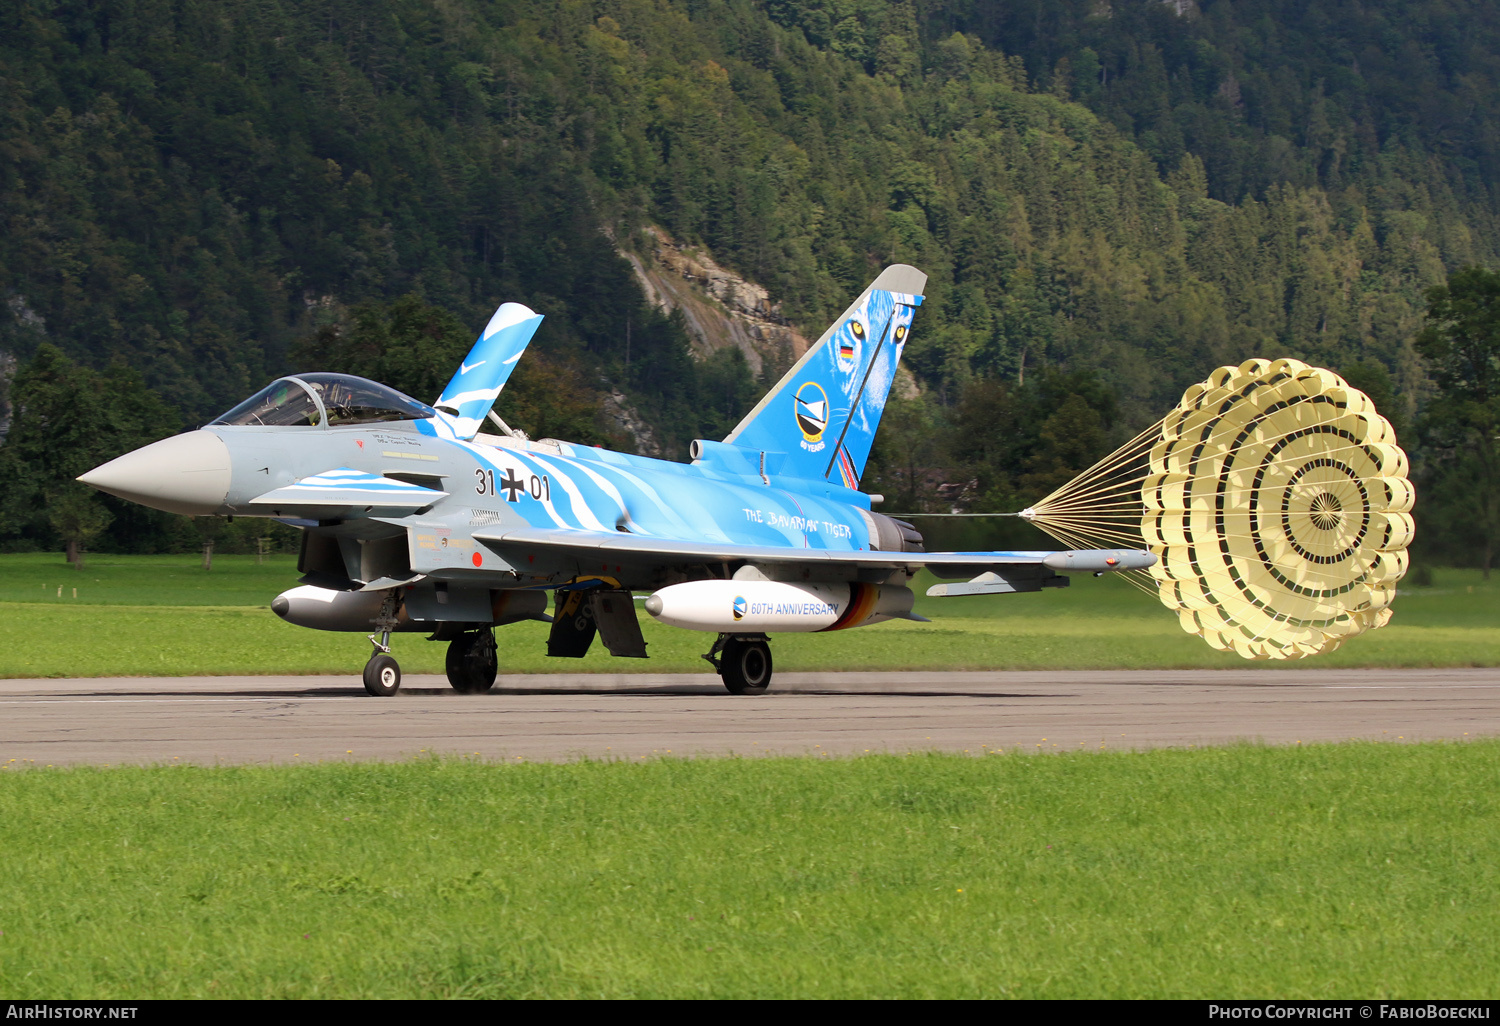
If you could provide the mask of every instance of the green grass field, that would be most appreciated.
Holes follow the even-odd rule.
[[[1500,742],[1019,755],[673,760],[509,766],[460,761],[223,768],[176,767],[15,771],[0,791],[7,871],[0,879],[0,991],[11,997],[1229,997],[1492,998],[1500,956]]]
[[[531,765],[449,760],[272,767],[9,768],[0,783],[6,874],[0,878],[0,992],[12,998],[333,997],[1490,997],[1500,961],[1500,740],[1078,753],[659,760]],[[0,556],[0,676],[356,672],[367,654],[363,638],[290,628],[266,608],[296,577],[290,558],[220,557],[206,574],[192,557],[94,557],[80,574],[52,555]],[[994,599],[918,600],[935,622],[775,639],[779,669],[1245,666],[1181,632],[1169,612],[1117,581],[1083,578],[1068,590]],[[1500,590],[1468,572],[1438,571],[1432,587],[1402,591],[1393,625],[1304,666],[1500,664]],[[706,638],[643,620],[653,661],[547,660],[539,623],[501,629],[502,671],[701,670]],[[443,647],[404,634],[396,650],[408,672],[439,672]]]
[[[274,555],[258,566],[253,556],[217,557],[212,571],[202,571],[196,556],[91,556],[83,572],[73,570],[56,554],[0,555],[0,605],[6,643],[0,647],[0,677],[125,675],[357,673],[369,652],[363,637],[293,628],[269,613],[270,599],[295,583],[294,557]],[[778,635],[773,647],[779,670],[1233,667],[1250,665],[1180,631],[1173,614],[1121,581],[1078,576],[1070,589],[995,598],[918,599],[918,611],[934,620],[929,624],[894,622],[829,635]],[[1297,663],[1262,663],[1280,669],[1352,666],[1500,666],[1500,582],[1483,582],[1475,571],[1438,570],[1432,587],[1402,589],[1391,626],[1353,640],[1336,653]],[[708,668],[699,657],[711,640],[708,636],[661,626],[642,614],[650,661],[615,660],[598,643],[582,661],[545,657],[546,625],[532,622],[500,628],[501,672],[695,672]],[[442,672],[444,647],[412,634],[396,636],[396,654],[407,673]],[[913,584],[919,595],[931,581],[925,576]]]

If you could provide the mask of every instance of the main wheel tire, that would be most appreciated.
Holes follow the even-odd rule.
[[[493,634],[488,629],[462,635],[450,642],[446,655],[445,666],[450,685],[460,694],[482,694],[493,688],[497,673],[497,655]]]
[[[754,695],[764,693],[770,685],[773,669],[773,663],[769,646],[765,641],[753,640],[729,639],[723,647],[721,654],[721,679],[730,693],[738,695]]]
[[[399,690],[401,679],[401,671],[395,659],[387,653],[377,653],[366,664],[363,674],[363,680],[366,691],[372,696],[381,697],[391,697]]]

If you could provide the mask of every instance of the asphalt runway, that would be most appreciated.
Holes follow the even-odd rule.
[[[663,755],[851,754],[937,750],[982,754],[995,749],[1041,751],[1204,746],[1246,741],[1278,745],[1362,738],[1398,742],[1500,735],[1500,669],[1397,670],[1244,670],[1226,671],[1150,671],[783,673],[764,696],[731,697],[711,674],[549,675],[503,677],[491,694],[467,697],[453,692],[442,677],[412,675],[393,699],[369,698],[356,677],[211,677],[0,680],[0,765],[288,763],[336,760],[392,760],[440,754],[499,760],[634,759]]]

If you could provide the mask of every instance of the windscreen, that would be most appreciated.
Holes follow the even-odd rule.
[[[322,423],[322,411],[310,390],[295,379],[282,377],[212,422],[217,425],[304,426],[316,426]]]

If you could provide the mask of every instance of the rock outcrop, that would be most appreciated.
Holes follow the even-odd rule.
[[[666,231],[653,226],[644,230],[650,245],[633,252],[621,249],[619,254],[629,261],[649,301],[666,314],[681,310],[696,356],[701,359],[732,345],[742,352],[753,376],[776,380],[806,352],[811,342],[791,325],[763,287],[719,266],[704,250],[678,244]],[[650,427],[617,391],[603,401],[603,417],[613,430],[634,437],[636,453],[651,456],[661,456],[661,446]],[[900,366],[892,392],[901,399],[912,399],[920,392],[909,370]]]
[[[621,392],[612,390],[602,401],[601,414],[612,433],[629,436],[633,441],[635,454],[651,457],[664,458],[663,448],[652,428],[627,401],[627,397]]]
[[[629,260],[649,300],[665,313],[681,310],[697,355],[703,357],[731,344],[743,353],[753,374],[759,375],[768,363],[776,370],[787,368],[808,349],[809,341],[791,326],[765,288],[720,267],[702,250],[681,246],[664,231],[651,226],[645,233],[652,241],[650,253],[621,252]]]

